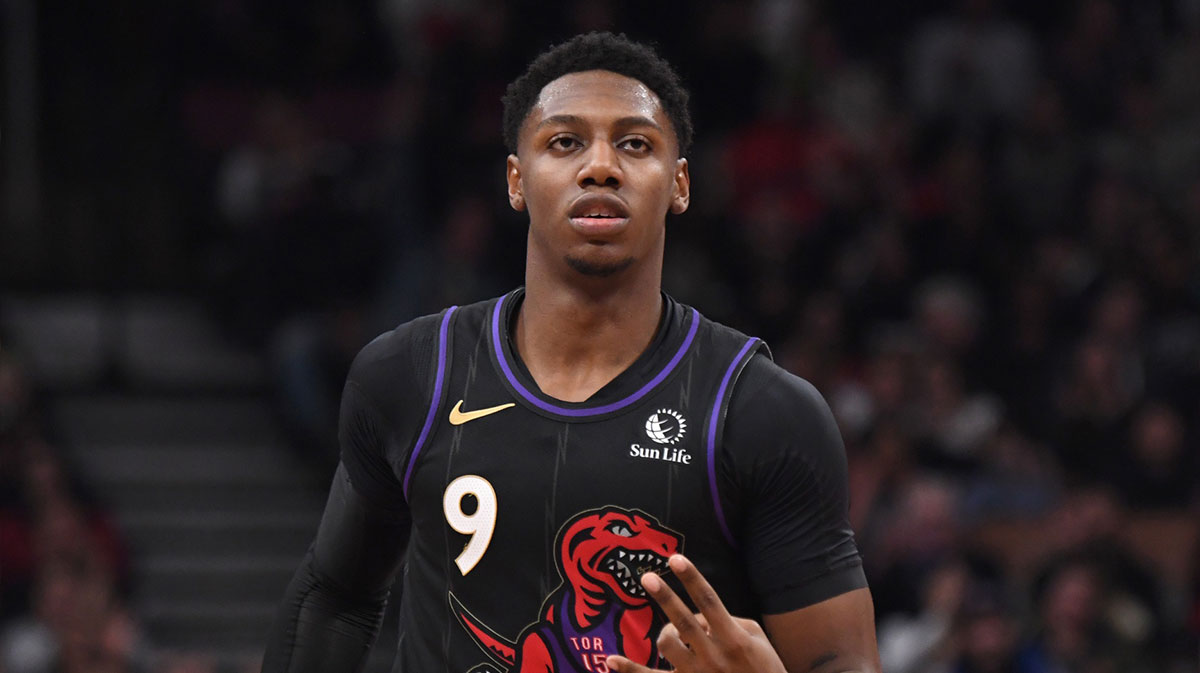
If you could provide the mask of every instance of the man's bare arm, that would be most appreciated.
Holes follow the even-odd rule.
[[[847,672],[878,673],[881,668],[876,642],[872,600],[868,588],[854,590],[801,609],[777,615],[766,615],[763,620],[766,631],[789,673],[838,673]]]

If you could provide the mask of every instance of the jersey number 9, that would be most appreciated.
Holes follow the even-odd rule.
[[[453,480],[446,488],[443,498],[443,508],[446,520],[453,529],[459,533],[471,536],[460,555],[454,561],[465,577],[479,562],[488,548],[494,532],[497,514],[497,497],[491,484],[484,478],[474,475],[464,475]],[[468,514],[463,510],[463,501],[467,495],[473,496],[476,503],[473,513]]]

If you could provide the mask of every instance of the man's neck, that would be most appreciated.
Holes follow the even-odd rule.
[[[525,296],[519,311],[514,332],[514,344],[530,374],[543,393],[560,400],[571,402],[584,402],[634,363],[652,342],[659,326],[663,305],[660,282],[612,283],[606,291],[596,291],[598,283],[574,285],[550,282],[527,273]]]

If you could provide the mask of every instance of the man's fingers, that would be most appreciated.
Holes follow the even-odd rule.
[[[659,669],[651,669],[643,665],[634,662],[620,655],[611,655],[607,657],[606,664],[609,670],[615,671],[618,673],[668,673]]]
[[[667,624],[662,629],[656,641],[658,653],[672,663],[672,671],[683,672],[693,671],[694,652],[681,640],[678,629],[672,624]],[[656,673],[658,669],[651,669],[631,661],[620,655],[610,655],[606,662],[609,669],[623,673]]]
[[[642,585],[660,606],[670,623],[675,628],[682,643],[701,654],[705,653],[711,648],[712,644],[708,636],[708,629],[697,620],[696,616],[671,588],[659,577],[651,572],[642,576]]]
[[[733,619],[735,624],[740,628],[753,636],[767,636],[761,624],[754,620],[750,619],[734,617]]]
[[[671,557],[668,562],[671,569],[680,580],[697,608],[706,620],[706,625],[703,630],[719,639],[724,635],[732,634],[736,626],[731,616],[715,591],[695,566],[684,556],[677,554]]]
[[[700,613],[694,613],[661,577],[649,572],[641,578],[641,584],[660,606],[669,621],[663,628],[657,641],[657,647],[660,654],[671,662],[676,671],[694,671],[702,661],[704,668],[723,666],[722,662],[737,660],[756,635],[762,633],[761,628],[751,620],[736,619],[731,616],[713,588],[694,565],[683,556],[677,554],[668,559],[669,566],[682,583]],[[612,668],[620,673],[644,673],[649,670],[632,664],[625,666],[620,658],[616,658]]]
[[[695,658],[695,652],[689,648],[680,637],[678,630],[674,628],[674,624],[668,624],[663,628],[656,642],[659,654],[671,662],[674,671],[692,671],[691,661]]]

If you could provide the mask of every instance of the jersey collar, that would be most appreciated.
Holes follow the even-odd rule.
[[[512,321],[524,295],[524,288],[519,288],[496,300],[489,315],[488,326],[492,354],[506,386],[523,405],[548,416],[574,420],[599,420],[615,415],[639,402],[673,374],[694,341],[701,318],[696,309],[682,305],[663,293],[663,317],[651,345],[634,363],[585,402],[574,403],[557,400],[541,392],[511,343]]]

